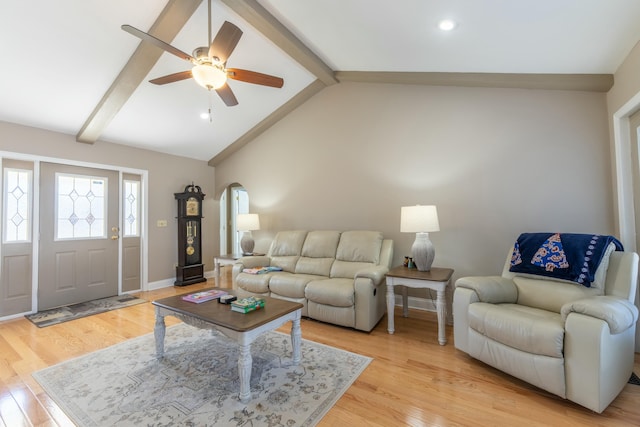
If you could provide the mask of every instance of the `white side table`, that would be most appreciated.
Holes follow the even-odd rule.
[[[387,297],[388,334],[392,334],[395,332],[394,325],[394,310],[395,304],[394,287],[399,285],[404,286],[402,297],[403,303],[403,317],[408,317],[408,300],[406,288],[431,289],[437,292],[436,306],[438,323],[438,340],[440,345],[446,345],[445,324],[446,311],[445,294],[446,288],[450,283],[454,270],[449,268],[442,268],[432,267],[430,271],[424,272],[402,266],[392,268],[386,275]]]

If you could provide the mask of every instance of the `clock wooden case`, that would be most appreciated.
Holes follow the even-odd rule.
[[[204,266],[202,262],[202,250],[201,243],[202,235],[201,231],[202,211],[202,202],[205,196],[200,187],[196,185],[192,184],[185,187],[183,193],[174,193],[178,206],[177,214],[178,226],[178,265],[176,268],[176,277],[175,286],[183,286],[207,281],[204,277]]]

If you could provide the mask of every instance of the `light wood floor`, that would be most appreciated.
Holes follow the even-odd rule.
[[[305,319],[301,322],[303,338],[341,348],[375,358],[370,365],[322,420],[319,426],[559,426],[640,426],[640,386],[627,385],[617,399],[600,415],[544,392],[472,359],[453,347],[452,327],[447,327],[448,345],[440,346],[437,342],[437,321],[434,313],[411,310],[409,318],[402,318],[398,309],[395,320],[396,332],[390,336],[386,330],[386,315],[370,334]],[[69,426],[73,425],[31,376],[33,372],[69,359],[151,332],[154,325],[154,310],[149,302],[131,307],[39,329],[23,318],[0,323],[0,426]],[[144,292],[139,295],[149,301],[174,294],[192,292],[215,283],[211,281],[206,284]],[[219,286],[230,287],[230,269],[226,268]],[[635,373],[640,374],[640,356],[636,354]],[[167,324],[179,323],[176,319],[168,317]],[[288,332],[289,325],[282,328]]]

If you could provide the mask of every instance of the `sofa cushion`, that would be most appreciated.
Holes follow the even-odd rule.
[[[301,274],[309,274],[328,277],[330,274],[331,268],[335,259],[333,258],[320,258],[300,257],[297,261],[295,269],[295,272]]]
[[[271,245],[268,255],[272,257],[287,256],[299,256],[306,236],[308,232],[299,230],[297,231],[282,231],[277,233]]]
[[[495,341],[527,353],[563,358],[564,326],[560,314],[548,311],[515,304],[495,304],[479,302],[469,305],[468,316],[469,327],[479,333]]]
[[[338,244],[340,237],[340,232],[336,231],[312,231],[307,234],[301,252],[301,256],[313,258],[335,258]]]
[[[329,276],[336,252],[338,243],[340,236],[340,232],[334,231],[313,231],[308,233],[301,251],[301,256],[298,260],[295,269],[295,273],[306,274],[310,274],[324,276]]]
[[[305,295],[308,300],[321,304],[342,307],[349,307],[353,306],[355,302],[354,293],[354,283],[353,279],[336,278],[332,279],[315,280],[308,283],[305,290]]]
[[[294,273],[295,271],[296,265],[300,257],[296,255],[290,256],[277,256],[271,258],[270,266],[279,267],[285,272]]]
[[[286,272],[295,272],[295,267],[300,255],[307,232],[298,230],[296,231],[284,231],[278,232],[273,241],[269,250],[268,256],[272,257],[270,265],[282,268]]]
[[[564,304],[588,297],[602,294],[602,289],[585,287],[579,284],[529,278],[516,276],[513,281],[518,290],[518,296],[517,303],[523,305],[560,313],[561,309]]]
[[[356,262],[363,262],[377,264],[379,263],[380,254],[383,238],[382,232],[366,231],[346,231],[341,234],[336,254],[336,259],[341,261]]]
[[[314,275],[298,274],[281,274],[273,276],[269,282],[269,287],[270,291],[282,296],[293,298],[301,298],[305,297],[305,288],[308,283],[314,280],[321,279],[324,277]]]
[[[362,270],[369,269],[375,265],[371,263],[359,262],[352,262],[335,260],[333,264],[331,269],[330,276],[332,278],[343,278],[354,279],[356,274],[357,273]]]

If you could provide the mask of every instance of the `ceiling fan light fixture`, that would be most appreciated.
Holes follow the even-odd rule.
[[[225,71],[218,67],[208,64],[198,64],[193,67],[192,71],[192,75],[194,79],[198,84],[207,89],[217,89],[221,87],[226,83],[227,77]]]

